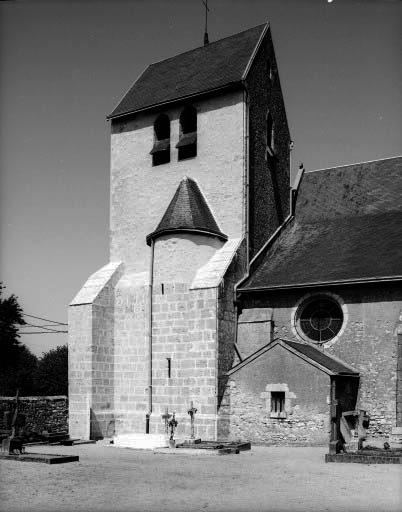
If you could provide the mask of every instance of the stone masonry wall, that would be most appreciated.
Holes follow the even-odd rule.
[[[116,282],[112,281],[101,291],[93,305],[92,312],[92,393],[90,417],[91,425],[91,439],[103,438],[109,434],[110,424],[114,419],[114,318],[115,314],[114,299],[114,289]]]
[[[234,289],[236,284],[243,276],[245,272],[246,262],[246,244],[244,240],[237,251],[228,268],[218,289],[218,387],[217,391],[218,421],[218,439],[227,438],[229,425],[225,407],[223,407],[221,412],[221,404],[228,382],[226,372],[232,368],[236,359],[236,354],[234,345],[236,338],[236,316],[237,314],[234,302]]]
[[[145,433],[145,419],[147,411],[148,361],[148,339],[149,277],[144,274],[126,274],[118,283],[115,293],[115,342],[114,373],[115,430],[116,434],[131,432],[138,432]]]
[[[226,409],[229,420],[228,430],[230,439],[248,440],[258,444],[291,445],[323,445],[328,442],[329,428],[329,407],[330,379],[326,374],[290,353],[280,346],[276,346],[230,376],[227,389],[222,404],[222,409]],[[286,418],[274,417],[271,413],[271,392],[285,392]]]
[[[90,399],[92,392],[92,349],[91,345],[92,331],[92,306],[91,304],[70,308],[68,321],[69,327],[68,354],[69,380],[69,432],[70,436],[75,438],[90,439]]]
[[[164,283],[164,290],[159,286],[154,288],[153,301],[153,409],[151,421],[152,432],[163,433],[164,425],[161,417],[167,406],[171,414],[175,410],[178,424],[177,436],[190,436],[190,421],[187,413],[191,400],[197,409],[196,422],[196,435],[204,439],[214,439],[216,426],[216,385],[217,381],[216,368],[217,342],[216,338],[217,316],[217,288],[190,290],[190,283]],[[170,358],[171,372],[169,379],[167,358]]]
[[[290,161],[290,137],[277,66],[270,32],[269,30],[259,49],[251,67],[247,80],[247,85],[249,93],[249,181],[250,253],[253,257],[289,213]],[[267,156],[266,147],[266,118],[269,111],[272,115],[274,126],[274,157]]]
[[[397,357],[397,339],[395,327],[402,304],[402,291],[399,283],[389,283],[320,289],[316,293],[334,293],[343,305],[344,313],[344,326],[337,338],[323,346],[324,350],[348,363],[360,373],[360,387],[357,407],[367,410],[371,418],[369,434],[377,437],[388,435],[396,424],[396,379]],[[294,291],[259,294],[244,300],[244,307],[265,307],[273,309],[273,319],[275,327],[275,336],[297,341],[302,341],[296,331],[294,324],[294,317],[297,305],[307,292],[300,290]]]
[[[65,396],[37,396],[33,397],[19,397],[19,411],[26,416],[26,428],[32,431],[40,434],[45,430],[49,432],[53,432],[68,431],[68,398]],[[0,420],[4,421],[4,413],[8,411],[14,411],[15,403],[15,397],[0,397]]]
[[[69,354],[69,432],[71,436],[84,439],[95,438],[100,438],[106,435],[110,424],[113,420],[114,398],[113,392],[114,386],[114,289],[122,273],[122,266],[118,263],[110,263],[91,276],[69,306],[69,338],[68,342]]]

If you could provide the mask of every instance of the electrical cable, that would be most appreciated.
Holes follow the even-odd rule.
[[[69,325],[66,323],[62,323],[57,321],[53,321],[53,320],[40,317],[23,313],[23,316],[25,316],[41,320],[53,323],[54,324],[56,324],[65,326]]]

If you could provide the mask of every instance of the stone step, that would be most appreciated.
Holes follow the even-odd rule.
[[[152,450],[156,448],[162,448],[168,446],[168,442],[165,435],[157,434],[131,433],[121,434],[114,437],[114,441],[112,446],[126,448],[141,449],[145,449]]]

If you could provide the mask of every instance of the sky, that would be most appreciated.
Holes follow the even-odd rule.
[[[0,278],[7,287],[6,293],[17,295],[25,313],[66,323],[68,304],[91,274],[108,262],[110,127],[106,117],[145,67],[149,64],[202,45],[204,28],[204,8],[201,0],[4,0],[0,5]],[[209,39],[213,41],[265,22],[270,22],[291,134],[294,144],[292,174],[303,161],[306,171],[393,156],[401,154],[402,126],[401,49],[402,1],[392,0],[209,0]],[[22,335],[21,340],[37,355],[67,342],[67,334]]]

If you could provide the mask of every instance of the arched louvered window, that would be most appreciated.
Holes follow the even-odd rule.
[[[197,110],[192,106],[188,106],[183,109],[180,116],[180,136],[178,144],[176,146],[178,149],[178,160],[181,160],[194,157],[197,155]]]
[[[153,165],[155,166],[163,164],[170,162],[170,121],[169,117],[165,114],[160,114],[156,119],[154,123],[154,143],[153,147],[151,151]]]

